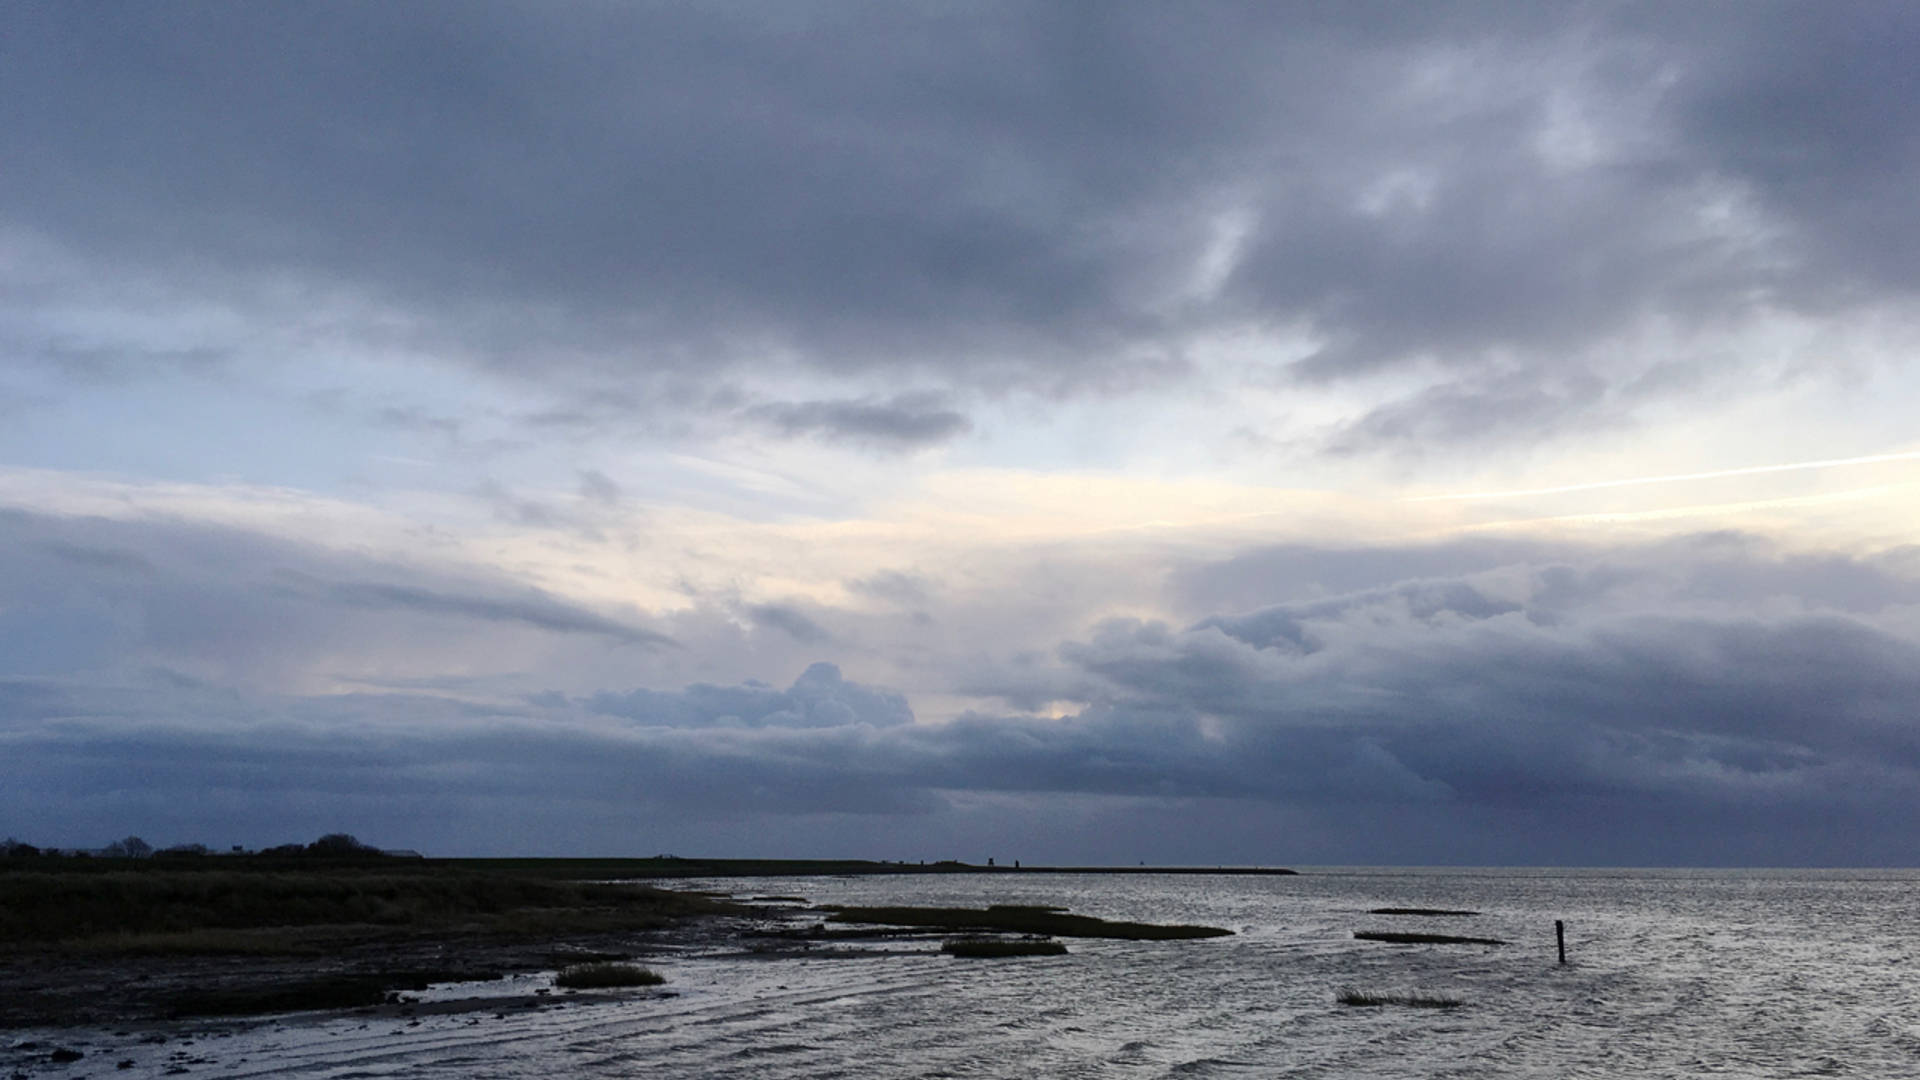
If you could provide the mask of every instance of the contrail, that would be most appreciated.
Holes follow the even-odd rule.
[[[1703,472],[1593,482],[1546,488],[1413,497],[1401,500],[1407,502],[1462,500],[1545,495],[1626,486],[1697,480],[1841,466],[1868,464],[1892,461],[1920,459],[1920,450],[1842,459],[1837,459]]]
[[[1590,524],[1615,524],[1705,516],[1728,515],[1758,510],[1775,509],[1861,500],[1911,490],[1920,485],[1907,483],[1884,485],[1833,493],[1724,504],[1708,504],[1634,512],[1584,514],[1500,521],[1461,526],[1439,531],[1443,534],[1500,530],[1516,526],[1567,523]]]

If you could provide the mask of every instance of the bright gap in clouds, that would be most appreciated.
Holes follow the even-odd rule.
[[[1712,479],[1910,460],[1920,460],[1920,451],[1904,451],[1858,457],[1719,470],[1706,472],[1597,481],[1543,488],[1406,497],[1406,502],[1428,502],[1521,497],[1558,494],[1608,488]]]

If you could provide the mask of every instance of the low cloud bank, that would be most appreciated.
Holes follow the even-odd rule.
[[[252,843],[320,828],[346,828],[440,850],[654,850],[699,844],[709,851],[873,854],[993,835],[1063,860],[1117,853],[1165,860],[1318,861],[1912,863],[1920,849],[1903,825],[1920,807],[1920,589],[1909,551],[1869,559],[1780,555],[1741,537],[1709,537],[1606,557],[1498,547],[1463,552],[1350,552],[1356,562],[1391,567],[1438,560],[1464,569],[1174,624],[1115,618],[1056,648],[1039,671],[1008,671],[1003,701],[1045,693],[1081,703],[1060,717],[981,709],[946,723],[918,723],[906,698],[815,662],[784,690],[761,682],[463,701],[437,692],[312,696],[254,693],[162,674],[17,673],[0,684],[0,831],[65,844],[138,830],[167,839]],[[107,575],[153,576],[157,559],[104,549],[76,561],[68,548],[48,556]],[[584,629],[569,622],[546,630],[571,639]]]
[[[624,717],[646,727],[675,728],[721,726],[826,728],[860,725],[883,727],[913,723],[914,716],[905,696],[847,682],[836,665],[815,662],[784,692],[754,680],[734,688],[696,684],[679,691],[634,690],[624,693],[600,692],[585,703],[593,713]]]

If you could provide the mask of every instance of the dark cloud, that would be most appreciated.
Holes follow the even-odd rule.
[[[672,651],[673,639],[638,617],[625,622],[472,567],[461,573],[331,550],[242,530],[156,518],[123,521],[10,512],[0,516],[0,674],[112,679],[121,673],[162,669],[223,685],[271,686],[323,674],[314,665],[366,666],[388,676],[418,663],[433,671],[436,656],[510,653],[539,638],[577,638],[636,656]]]
[[[1215,629],[1256,649],[1278,649],[1305,654],[1317,651],[1326,644],[1310,629],[1317,624],[1341,624],[1356,616],[1374,619],[1387,612],[1395,618],[1423,622],[1449,617],[1479,620],[1526,610],[1518,599],[1486,594],[1469,581],[1451,580],[1402,582],[1390,588],[1302,604],[1281,605],[1240,616],[1214,616],[1198,623],[1195,630]]]
[[[1622,413],[1613,388],[1597,374],[1575,371],[1556,377],[1543,377],[1538,371],[1524,371],[1466,380],[1430,389],[1380,406],[1333,432],[1326,445],[1333,454],[1366,453],[1387,444],[1413,448],[1488,440],[1529,444],[1586,424],[1601,423]]]
[[[1066,651],[1069,661],[1108,680],[1111,708],[1190,717],[1259,768],[1242,781],[1334,800],[1426,799],[1553,818],[1576,832],[1581,813],[1616,827],[1623,815],[1671,815],[1742,829],[1789,806],[1864,815],[1875,800],[1912,801],[1920,756],[1920,716],[1913,704],[1920,647],[1905,616],[1920,595],[1904,555],[1875,560],[1782,555],[1739,536],[1719,536],[1568,562],[1507,563],[1462,576],[1423,579],[1203,620],[1188,630],[1121,621]],[[1487,544],[1424,552],[1428,564],[1495,558]],[[1394,564],[1380,552],[1352,560],[1378,572]]]
[[[847,682],[836,665],[815,662],[785,692],[752,681],[734,688],[697,684],[678,691],[633,690],[625,693],[600,692],[588,700],[587,707],[595,713],[625,717],[648,726],[677,728],[728,725],[754,727],[835,727],[853,724],[887,727],[914,722],[914,716],[905,698],[899,694]]]
[[[881,446],[913,448],[945,441],[971,430],[972,424],[964,414],[942,406],[940,398],[921,395],[900,397],[887,402],[863,401],[823,401],[776,403],[757,406],[747,411],[752,416],[765,422],[785,436],[811,435]]]
[[[433,415],[426,410],[417,406],[408,408],[384,407],[374,410],[371,419],[373,426],[404,431],[423,432],[442,436],[455,442],[460,439],[462,422],[453,418]]]
[[[902,606],[917,607],[926,605],[933,600],[936,592],[935,583],[921,575],[896,571],[884,571],[868,577],[845,582],[844,586],[854,594],[871,597]]]
[[[808,645],[822,644],[832,640],[832,634],[803,612],[790,605],[765,604],[751,606],[745,609],[745,613],[758,624],[769,626],[782,632],[797,642]]]
[[[213,347],[178,349],[121,343],[110,347],[77,344],[70,340],[56,338],[29,344],[14,342],[9,359],[34,361],[60,371],[73,380],[96,385],[108,385],[129,383],[156,370],[183,370],[205,375],[219,372],[235,358],[231,350]],[[45,293],[33,299],[46,301]]]
[[[611,505],[620,501],[624,493],[617,483],[600,471],[589,469],[579,471],[581,497],[589,501],[603,505]]]
[[[547,505],[518,496],[498,481],[489,479],[477,487],[473,494],[492,505],[496,514],[501,520],[519,525],[542,529],[563,527],[571,523],[566,515]]]
[[[1758,4],[1737,21],[1711,31],[1732,47],[1709,55],[1675,112],[1685,136],[1726,174],[1737,177],[1797,235],[1793,287],[1832,299],[1860,290],[1909,294],[1920,279],[1919,227],[1905,208],[1920,162],[1920,128],[1912,102],[1920,98],[1920,73],[1911,62],[1913,44],[1920,39],[1920,10],[1895,2],[1854,2],[1816,10],[1788,3]]]
[[[372,582],[310,582],[285,573],[281,575],[329,600],[350,606],[382,610],[403,610],[437,617],[521,624],[545,631],[599,635],[632,644],[656,647],[675,645],[669,636],[617,622],[540,594],[509,598],[451,594],[400,584]]]
[[[140,574],[152,573],[155,569],[151,563],[137,552],[99,548],[64,541],[50,540],[38,545],[42,550],[55,557],[88,569],[111,570]]]
[[[608,384],[673,374],[704,383],[771,353],[816,371],[886,373],[891,385],[1044,389],[1123,382],[1126,370],[1179,373],[1193,337],[1224,328],[1310,326],[1327,344],[1295,373],[1324,380],[1416,360],[1439,361],[1444,384],[1380,409],[1335,438],[1340,447],[1538,435],[1565,422],[1604,420],[1630,408],[1648,373],[1604,346],[1651,318],[1683,329],[1735,325],[1760,313],[1912,304],[1920,266],[1910,199],[1920,146],[1910,54],[1920,19],[1903,4],[1461,5],[1414,13],[1404,5],[1040,4],[936,9],[865,3],[782,7],[348,3],[210,10],[54,2],[9,4],[0,44],[0,93],[9,103],[0,222],[102,266],[241,307],[263,279],[377,296],[407,315],[378,331],[537,378],[587,371]],[[752,416],[785,432],[914,447],[966,431],[966,415],[948,406],[858,396],[768,404]],[[1662,386],[1711,381],[1712,371],[1675,370]]]

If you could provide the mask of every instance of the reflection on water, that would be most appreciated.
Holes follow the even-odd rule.
[[[156,1046],[102,1032],[62,1037],[90,1052],[81,1065],[47,1067],[48,1074],[125,1059],[143,1076],[174,1067],[216,1076],[437,1076],[525,1078],[564,1075],[727,1077],[1691,1076],[1920,1075],[1920,987],[1908,938],[1920,915],[1920,872],[1495,871],[1328,869],[1285,878],[1021,875],[705,881],[692,887],[805,895],[816,903],[1053,904],[1108,919],[1215,924],[1236,930],[1234,938],[1168,942],[1072,941],[1068,957],[966,962],[930,953],[838,959],[754,959],[737,954],[648,960],[668,976],[670,996],[643,994],[602,1003],[559,1002],[548,1009],[424,1016],[412,1020],[296,1019]],[[1340,987],[1383,993],[1426,991],[1464,1000],[1461,1009],[1353,1008],[1335,1003]],[[1509,941],[1505,946],[1391,945],[1352,939],[1355,929],[1423,929]],[[1481,914],[1443,921],[1366,914],[1373,907],[1467,908]],[[1570,964],[1555,964],[1553,920],[1566,920]]]

